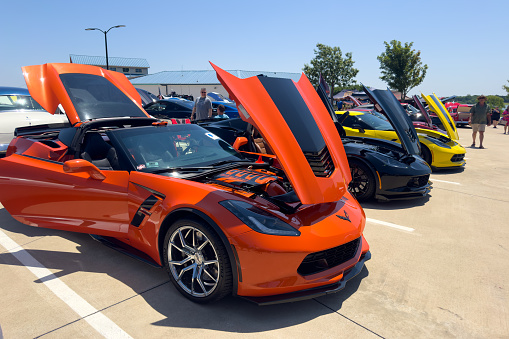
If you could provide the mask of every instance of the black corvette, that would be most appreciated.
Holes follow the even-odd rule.
[[[380,200],[405,199],[422,197],[428,194],[431,188],[429,180],[431,169],[420,156],[419,142],[417,138],[408,137],[411,133],[412,124],[390,114],[386,115],[400,135],[400,140],[406,140],[403,144],[378,139],[357,137],[346,137],[343,129],[325,95],[322,88],[318,87],[317,91],[328,108],[340,134],[351,170],[352,178],[349,188],[353,195],[361,202],[373,198]],[[240,119],[229,119],[216,122],[206,122],[201,125],[232,145],[239,136],[247,137],[248,142],[239,149],[245,152],[251,152],[254,159],[261,153],[269,155],[273,153],[253,127]],[[387,91],[376,91],[375,96],[380,96],[391,101],[390,97],[382,92]],[[388,106],[384,101],[383,105]],[[392,92],[387,92],[392,96]]]

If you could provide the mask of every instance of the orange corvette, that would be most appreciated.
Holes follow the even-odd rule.
[[[363,236],[365,217],[363,210],[347,190],[351,178],[347,160],[337,131],[326,109],[305,75],[298,81],[260,76],[241,80],[215,66],[218,77],[237,104],[242,118],[260,132],[276,155],[263,157],[238,151],[212,133],[194,124],[170,125],[152,118],[142,109],[140,96],[124,75],[92,66],[73,64],[45,64],[25,67],[23,71],[31,96],[49,112],[64,111],[70,125],[34,126],[18,129],[5,158],[0,159],[0,201],[14,218],[28,225],[90,234],[103,243],[158,266],[165,267],[173,284],[185,296],[195,302],[211,302],[231,294],[241,296],[260,304],[300,300],[342,290],[347,281],[358,274],[370,256],[369,247]],[[246,140],[238,137],[236,149]]]

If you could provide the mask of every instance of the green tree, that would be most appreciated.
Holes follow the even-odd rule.
[[[509,96],[509,86],[505,85],[502,86],[502,87],[507,93]],[[508,81],[509,83],[509,80],[507,80]]]
[[[333,95],[333,91],[336,85],[344,87],[357,83],[354,79],[359,70],[353,67],[352,53],[345,53],[344,58],[340,47],[331,47],[323,44],[317,43],[315,51],[314,49],[315,57],[310,61],[310,65],[306,64],[304,66],[303,71],[314,86],[318,85],[320,73],[331,89],[330,97],[332,102]]]
[[[428,67],[426,64],[422,65],[420,51],[416,51],[412,49],[413,43],[405,43],[403,47],[401,42],[393,39],[390,43],[384,42],[386,50],[381,55],[377,57],[380,63],[380,67],[382,75],[380,79],[387,83],[390,88],[398,90],[402,95],[402,99],[406,96],[409,90],[417,86],[423,82]]]
[[[498,107],[504,107],[504,101],[500,96],[492,95],[488,95],[486,100],[488,104],[489,104],[491,108]]]

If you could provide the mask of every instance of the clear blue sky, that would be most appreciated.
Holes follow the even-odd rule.
[[[384,41],[414,42],[413,48],[421,51],[422,62],[428,65],[428,72],[423,83],[409,92],[414,94],[435,92],[438,96],[477,94],[506,94],[502,87],[509,79],[509,0],[463,1],[454,0],[417,2],[407,1],[280,1],[276,0],[238,1],[171,1],[93,0],[79,1],[3,1],[0,28],[2,43],[0,49],[0,85],[26,87],[21,72],[21,66],[57,62],[69,62],[69,54],[104,56],[104,35],[97,31],[84,31],[89,27],[106,28],[122,24],[127,26],[111,30],[108,34],[108,56],[142,58],[148,60],[150,74],[168,70],[199,70],[210,69],[209,60],[225,69],[268,71],[301,72],[304,64],[312,60],[317,43],[340,47],[343,53],[351,52],[358,70],[357,81],[378,88],[387,88],[381,80],[377,56],[384,51]]]

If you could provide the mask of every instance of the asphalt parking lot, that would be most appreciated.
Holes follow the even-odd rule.
[[[197,305],[182,297],[171,284],[164,270],[154,268],[99,244],[87,235],[35,228],[16,222],[0,204],[0,337],[10,338],[158,338],[162,337],[201,338],[253,337],[278,338],[509,338],[509,135],[504,135],[502,126],[496,129],[489,127],[486,132],[485,149],[467,149],[465,170],[438,171],[432,174],[433,188],[429,197],[410,201],[363,204],[367,218],[365,236],[371,247],[372,258],[360,274],[340,293],[296,303],[259,307],[241,299],[231,297],[212,305]],[[471,145],[470,128],[459,129],[462,146]]]

